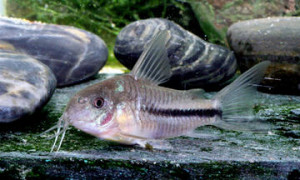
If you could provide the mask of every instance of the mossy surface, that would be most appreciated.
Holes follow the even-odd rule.
[[[300,96],[274,95],[259,93],[257,104],[254,109],[259,119],[269,122],[271,130],[263,132],[239,131],[226,130],[212,126],[199,127],[193,137],[179,137],[166,140],[174,148],[166,150],[146,150],[136,146],[126,146],[111,142],[100,140],[73,128],[67,131],[66,137],[59,152],[49,153],[54,139],[47,139],[54,135],[54,131],[39,136],[43,132],[56,124],[71,96],[84,87],[96,83],[114,75],[100,75],[93,80],[76,86],[57,89],[54,95],[46,106],[38,113],[12,124],[1,124],[0,131],[0,177],[7,177],[13,174],[18,178],[63,177],[67,178],[104,177],[124,177],[129,178],[136,177],[140,178],[152,176],[158,178],[164,177],[193,178],[220,178],[224,177],[236,179],[243,177],[281,177],[286,177],[291,173],[296,176],[295,168],[300,166],[300,124],[299,117],[291,113],[291,110],[300,108]],[[285,170],[281,169],[285,163],[291,163]],[[208,97],[216,93],[207,93]]]

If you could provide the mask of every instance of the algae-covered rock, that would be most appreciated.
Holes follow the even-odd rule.
[[[11,122],[21,118],[34,112],[39,108],[45,104],[54,91],[56,84],[56,79],[51,70],[47,66],[40,62],[34,59],[29,56],[11,51],[5,51],[1,50],[0,55],[0,122]]]
[[[242,71],[246,70],[253,66],[253,65],[262,61],[268,60],[272,62],[272,64],[266,73],[266,77],[262,83],[261,89],[272,92],[289,93],[293,93],[300,94],[300,42],[299,38],[300,28],[300,17],[275,17],[273,18],[266,18],[243,21],[233,24],[228,30],[227,36],[229,44],[235,53],[240,67]]]
[[[18,51],[24,52],[29,55],[49,66],[57,78],[57,85],[62,86],[74,84],[89,78],[97,73],[104,65],[107,59],[108,52],[104,41],[97,36],[89,32],[76,28],[68,26],[56,25],[33,22],[19,19],[0,17],[0,41],[11,44]]]
[[[170,30],[171,38],[167,45],[168,57],[169,57],[172,71],[172,76],[170,80],[167,84],[176,88],[199,87],[207,87],[221,84],[232,78],[236,70],[236,60],[232,52],[226,48],[221,46],[209,43],[198,37],[171,21],[164,19],[153,18],[134,22],[124,27],[117,37],[117,38],[114,50],[115,55],[119,61],[127,67],[131,69],[136,62],[140,55],[151,39],[160,29],[165,29]]]

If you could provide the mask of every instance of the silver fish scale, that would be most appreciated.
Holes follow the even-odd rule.
[[[136,112],[135,115],[135,120],[139,127],[140,134],[141,134],[147,138],[166,138],[178,136],[186,133],[193,130],[199,126],[213,123],[215,121],[215,117],[207,117],[199,115],[193,114],[188,115],[191,109],[208,109],[212,108],[212,103],[208,100],[193,100],[191,95],[186,91],[179,91],[171,89],[160,87],[155,87],[151,85],[139,82],[140,83],[135,83],[132,81],[126,81],[129,82],[125,88],[129,91],[134,103],[130,105],[132,112]],[[176,117],[171,113],[175,113],[178,115]]]

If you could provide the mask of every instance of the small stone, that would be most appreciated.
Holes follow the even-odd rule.
[[[167,84],[167,85],[178,89],[193,88],[199,87],[206,88],[210,86],[217,86],[232,78],[236,70],[236,60],[232,52],[226,48],[221,46],[209,43],[205,41],[181,27],[175,23],[165,19],[153,18],[149,19],[136,21],[128,25],[118,34],[114,50],[115,55],[120,62],[128,68],[131,69],[134,65],[145,48],[150,41],[160,29],[165,29],[170,30],[171,38],[166,47],[167,49],[172,71],[172,76]]]
[[[271,61],[272,63],[266,72],[265,79],[262,81],[260,89],[269,92],[295,94],[300,94],[300,42],[299,38],[300,28],[300,17],[275,17],[273,18],[264,18],[238,22],[230,26],[227,33],[227,39],[230,46],[234,51],[238,61],[241,71],[245,71],[261,61]]]
[[[298,109],[294,109],[289,112],[292,114],[300,117],[300,108]]]
[[[108,51],[104,41],[97,36],[89,32],[76,28],[68,26],[48,24],[34,22],[13,18],[0,17],[0,39],[1,43],[0,46],[11,46],[18,51],[24,52],[27,54],[49,66],[57,78],[57,86],[65,86],[80,82],[94,76],[104,65],[108,56]]]
[[[11,51],[0,50],[0,122],[4,123],[11,122],[33,113],[38,108],[42,107],[46,103],[53,93],[56,86],[56,79],[53,73],[47,66],[40,62],[34,59],[29,56]]]

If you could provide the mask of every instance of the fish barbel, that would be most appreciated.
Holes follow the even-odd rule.
[[[215,125],[221,127],[233,127],[238,124],[243,123],[245,119],[252,120],[253,95],[256,91],[256,85],[260,82],[263,77],[264,73],[270,62],[263,62],[250,69],[218,93],[212,99],[208,99],[203,96],[203,90],[199,89],[181,91],[158,86],[160,84],[168,80],[171,74],[171,70],[165,46],[170,42],[170,35],[168,31],[162,30],[153,38],[142,54],[131,72],[127,74],[111,78],[86,88],[77,93],[69,102],[63,115],[59,122],[55,127],[58,128],[55,141],[52,150],[54,149],[59,135],[63,134],[58,147],[59,150],[68,125],[71,125],[87,133],[102,139],[116,141],[125,144],[138,144],[143,147],[146,147],[148,142],[184,135],[189,133],[200,126],[207,125]]]

